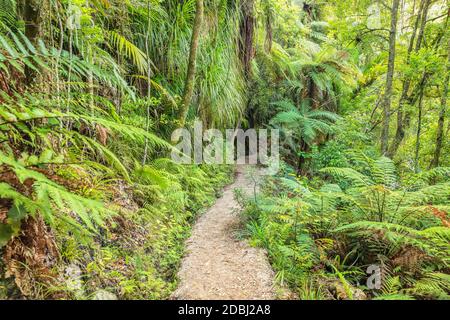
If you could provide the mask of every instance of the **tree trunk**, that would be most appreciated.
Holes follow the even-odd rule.
[[[408,78],[403,81],[402,90],[397,113],[397,127],[395,136],[389,150],[388,155],[391,159],[394,157],[398,149],[398,148],[404,137],[405,132],[404,129],[404,119],[403,114],[405,102],[407,98],[411,82],[409,78]],[[406,64],[410,64],[410,57],[413,50],[419,24],[420,23],[424,5],[427,0],[423,0],[420,4],[419,11],[418,11],[413,30],[410,39],[407,53]]]
[[[418,113],[417,129],[416,134],[415,159],[414,157],[414,170],[417,174],[419,171],[419,160],[420,144],[420,140],[422,125],[423,102],[424,91],[424,87],[422,87],[421,90],[419,98]]]
[[[244,69],[244,73],[247,78],[250,77],[251,69],[251,62],[254,56],[254,37],[256,21],[254,10],[254,0],[242,0],[242,21],[240,27],[240,32],[241,36],[240,43],[240,50],[241,58],[243,65]]]
[[[145,38],[145,45],[147,60],[147,90],[146,123],[146,132],[149,132],[150,127],[150,123],[151,93],[151,75],[152,77],[150,54],[150,44],[151,20],[151,4],[150,0],[147,0],[147,28]],[[147,162],[148,155],[149,151],[149,143],[148,138],[146,136],[144,146],[144,152],[142,162],[143,167]]]
[[[299,177],[303,175],[305,175],[305,165],[307,160],[304,154],[310,151],[310,146],[303,140],[301,140],[300,143],[300,150],[301,154],[299,156],[298,154],[297,171],[297,176]]]
[[[272,21],[273,19],[271,11],[271,5],[270,1],[266,0],[264,3],[265,23],[265,29],[266,33],[264,47],[266,52],[269,53],[271,52],[273,41],[273,34]]]
[[[448,43],[448,53],[447,70],[447,74],[443,86],[443,90],[441,100],[441,109],[439,115],[438,126],[436,138],[436,146],[433,158],[431,163],[430,168],[438,167],[440,163],[440,157],[443,143],[444,131],[445,116],[447,107],[447,100],[448,90],[450,78],[450,40]]]
[[[203,21],[203,10],[204,12],[203,0],[196,0],[196,13],[193,26],[191,42],[190,49],[189,61],[187,73],[185,84],[184,93],[182,101],[180,118],[179,119],[180,123],[180,127],[184,127],[189,109],[193,94],[195,82],[197,53],[201,29]]]
[[[427,21],[428,12],[431,2],[431,0],[425,0],[425,2],[423,12],[421,18],[421,27],[420,27],[418,36],[415,49],[416,53],[421,48],[423,40],[425,28]]]
[[[33,0],[25,0],[24,5],[23,17],[25,24],[25,35],[33,45],[35,45],[40,32],[40,4]],[[28,85],[32,84],[35,78],[36,74],[34,70],[27,66],[25,66],[25,70],[26,84]]]
[[[310,105],[313,110],[317,110],[320,106],[319,99],[319,95],[320,91],[318,87],[315,83],[311,77],[309,80],[308,93],[308,97],[310,101]]]
[[[395,64],[396,46],[397,25],[399,4],[400,0],[394,0],[393,5],[391,11],[391,22],[389,42],[389,50],[388,67],[386,79],[386,87],[382,105],[383,107],[383,124],[381,136],[381,150],[382,154],[386,154],[388,150],[389,128],[390,122],[392,87],[393,89],[393,80]]]
[[[391,148],[389,149],[388,156],[392,158],[395,156],[405,136],[405,131],[409,124],[411,114],[405,114],[404,108],[408,100],[412,100],[408,95],[412,79],[406,78],[403,83],[402,93],[400,97],[397,116],[397,129]],[[410,41],[407,54],[407,64],[410,64],[410,58],[413,48],[415,52],[419,51],[422,45],[424,33],[427,21],[428,12],[431,0],[423,0],[420,5],[418,14]],[[418,88],[420,92],[422,86],[426,84],[422,81],[427,77],[425,75],[421,82],[421,86]],[[417,31],[419,30],[416,44],[414,49],[414,42]],[[419,23],[420,21],[420,29],[419,27]]]
[[[244,75],[250,90],[252,90],[251,73],[251,63],[254,57],[255,52],[254,47],[254,36],[256,23],[255,12],[255,0],[240,0],[239,4],[241,9],[240,34],[239,43],[238,43],[240,59],[243,67]],[[246,117],[250,128],[253,128],[255,124],[255,113],[251,104],[251,95],[249,95],[247,103]],[[266,21],[267,24],[270,21]]]

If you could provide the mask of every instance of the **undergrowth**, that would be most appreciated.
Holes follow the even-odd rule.
[[[105,221],[105,225],[92,234],[73,234],[77,230],[60,219],[56,221],[48,236],[54,239],[54,245],[58,252],[53,262],[48,265],[47,278],[36,277],[35,271],[23,265],[9,261],[7,270],[14,269],[15,278],[1,281],[1,297],[19,297],[25,295],[30,298],[85,299],[99,298],[103,291],[113,294],[120,299],[163,299],[168,297],[175,288],[177,283],[176,275],[181,258],[184,252],[184,242],[190,234],[191,225],[199,214],[210,205],[220,194],[222,187],[232,180],[232,166],[181,166],[161,158],[152,165],[160,170],[151,169],[153,174],[158,173],[161,180],[156,184],[152,184],[149,179],[156,181],[148,171],[150,167],[135,172],[133,188],[122,181],[114,181],[105,186],[105,191],[109,189],[110,200],[109,205],[121,209]],[[24,234],[15,239],[27,238]],[[63,174],[67,176],[71,174],[65,170]],[[170,179],[170,183],[164,183],[164,179]]]
[[[351,163],[353,168],[339,167],[322,168],[313,181],[298,176],[286,165],[277,176],[269,177],[263,183],[261,192],[256,199],[238,197],[246,208],[244,212],[248,235],[252,244],[267,249],[270,261],[276,272],[276,280],[281,284],[287,285],[302,299],[450,299],[449,260],[450,220],[447,213],[450,203],[449,168],[438,168],[412,175],[405,181],[399,181],[395,164],[388,158],[371,158],[359,151],[349,150],[344,163]],[[374,269],[379,271],[379,286],[373,281]]]

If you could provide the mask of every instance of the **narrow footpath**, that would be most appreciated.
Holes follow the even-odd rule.
[[[182,261],[181,267],[178,275],[180,280],[179,288],[172,294],[172,299],[190,299],[194,300],[213,299],[236,300],[275,299],[274,287],[273,285],[274,273],[268,261],[265,250],[251,247],[246,241],[237,239],[236,234],[241,226],[239,213],[241,209],[234,197],[233,191],[239,188],[249,195],[253,195],[254,185],[253,179],[249,179],[245,172],[250,167],[243,165],[238,167],[237,177],[234,183],[225,189],[222,197],[203,215],[199,219],[193,229],[192,235],[187,242],[186,254]]]

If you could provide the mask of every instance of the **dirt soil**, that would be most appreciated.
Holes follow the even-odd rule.
[[[172,299],[213,300],[221,299],[226,300],[236,300],[275,299],[274,278],[274,273],[268,261],[266,253],[263,249],[253,248],[246,241],[237,239],[237,232],[242,227],[239,214],[241,209],[234,198],[233,191],[239,188],[249,195],[253,195],[255,180],[250,178],[247,173],[249,165],[239,165],[235,182],[224,190],[223,196],[203,215],[199,219],[193,229],[192,235],[187,242],[186,254],[182,261],[181,267],[178,275],[180,282],[178,289],[172,294]]]

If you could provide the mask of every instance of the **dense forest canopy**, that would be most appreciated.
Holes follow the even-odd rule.
[[[258,194],[246,199],[238,190],[235,195],[243,207],[244,233],[252,244],[266,249],[278,285],[288,287],[297,299],[449,299],[450,290],[449,258],[450,254],[450,159],[448,95],[450,59],[449,1],[443,0],[69,0],[0,0],[0,255],[0,298],[91,299],[107,294],[124,299],[165,299],[177,288],[177,270],[193,222],[233,178],[233,165],[178,164],[170,159],[172,131],[182,127],[192,130],[194,121],[202,121],[204,128],[228,129],[249,128],[279,129],[282,167],[277,175],[265,178]],[[373,288],[364,285],[368,266],[379,267],[382,284]]]

